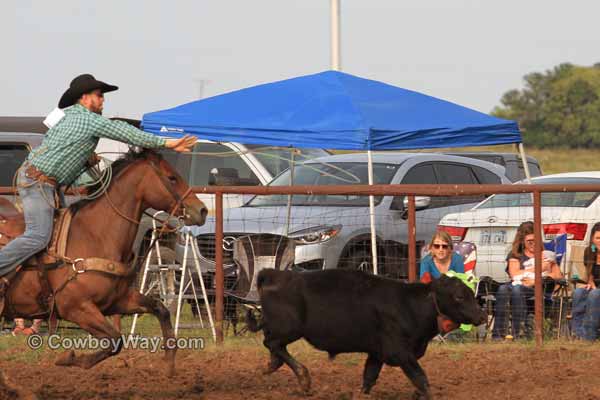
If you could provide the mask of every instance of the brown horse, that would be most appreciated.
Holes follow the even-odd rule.
[[[65,255],[72,263],[66,262],[47,272],[47,280],[54,297],[53,312],[61,319],[73,322],[97,338],[108,338],[117,344],[116,349],[112,348],[88,354],[76,354],[71,350],[61,355],[56,362],[57,365],[89,368],[109,357],[118,354],[123,345],[120,332],[106,320],[105,315],[151,313],[159,319],[163,336],[164,344],[174,338],[169,312],[160,301],[143,295],[131,286],[136,274],[127,264],[131,259],[131,249],[143,211],[148,208],[174,213],[183,218],[184,223],[202,225],[205,221],[207,210],[204,204],[190,193],[188,186],[172,167],[156,153],[147,150],[139,154],[131,153],[113,163],[113,179],[105,194],[95,200],[86,200],[75,204]],[[42,308],[37,300],[44,288],[37,271],[25,268],[14,278],[7,292],[4,313],[5,318],[49,316],[49,310]],[[173,375],[176,348],[165,346],[165,358],[168,374]],[[115,262],[104,263],[104,270],[93,270],[93,260],[111,260]]]

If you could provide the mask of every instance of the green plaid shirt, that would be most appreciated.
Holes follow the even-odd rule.
[[[165,139],[140,130],[122,121],[114,121],[92,112],[80,105],[76,104],[63,110],[66,115],[53,127],[47,132],[42,144],[29,155],[29,162],[48,176],[56,178],[59,184],[68,185],[78,178],[86,169],[86,163],[94,151],[101,137],[107,138],[147,148],[159,148],[165,145]]]

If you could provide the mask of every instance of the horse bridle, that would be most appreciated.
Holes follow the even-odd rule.
[[[192,188],[190,187],[180,196],[175,189],[173,184],[168,179],[164,177],[157,165],[155,164],[154,160],[146,159],[159,178],[164,188],[175,198],[175,204],[169,213],[166,219],[162,220],[149,213],[146,211],[143,213],[161,224],[161,229],[159,233],[159,236],[166,232],[173,232],[177,230],[177,228],[168,228],[168,222],[172,217],[176,216],[177,211],[181,210],[180,216],[178,214],[178,219],[186,216],[185,208],[183,205],[184,200],[192,193]],[[115,212],[121,217],[139,226],[140,222],[126,215],[117,208],[110,198],[107,189],[105,195],[109,203]],[[123,169],[114,179],[118,178],[123,173],[128,169]]]

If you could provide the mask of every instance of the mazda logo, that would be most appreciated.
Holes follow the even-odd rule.
[[[488,216],[487,222],[490,223],[494,223],[498,221],[498,218],[495,216],[490,216],[489,218]]]
[[[222,244],[223,250],[231,252],[233,251],[233,247],[236,240],[236,238],[231,236],[227,236],[223,238],[223,246]]]

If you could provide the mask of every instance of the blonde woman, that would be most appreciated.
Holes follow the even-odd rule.
[[[422,259],[420,265],[420,280],[425,283],[429,282],[433,279],[438,279],[443,274],[445,274],[449,271],[464,273],[464,267],[463,258],[458,254],[453,251],[453,248],[451,236],[445,231],[438,231],[433,236],[429,245],[429,254]]]

